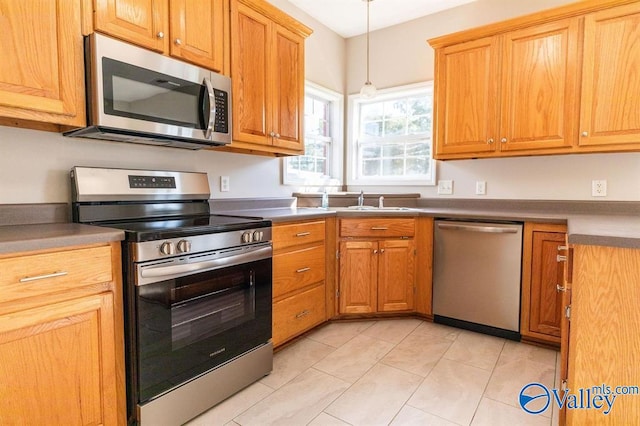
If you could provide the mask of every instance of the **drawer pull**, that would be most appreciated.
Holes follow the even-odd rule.
[[[372,227],[371,226],[371,230],[382,230],[380,231],[388,230],[388,227],[376,226]]]
[[[559,262],[563,262],[567,261],[567,256],[561,255],[557,255],[556,259],[558,263]]]
[[[301,273],[309,271],[312,268],[308,267],[304,267],[304,268],[297,269],[296,271],[297,273]]]
[[[568,247],[564,245],[561,245],[557,247],[557,250],[560,251],[565,251],[569,248]]]
[[[296,237],[302,237],[307,236],[311,234],[310,232],[301,232],[296,234]]]
[[[62,272],[54,272],[54,273],[35,276],[22,278],[19,280],[21,283],[28,282],[45,279],[50,278],[58,277],[67,275],[69,273],[65,271],[60,271]]]
[[[303,311],[295,315],[296,320],[297,319],[302,318],[310,314],[310,311],[306,310],[303,310]]]

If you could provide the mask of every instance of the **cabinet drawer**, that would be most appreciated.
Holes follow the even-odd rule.
[[[276,298],[290,292],[304,287],[311,284],[324,280],[325,276],[325,251],[324,244],[310,248],[276,255],[273,258],[273,297]]]
[[[55,252],[51,253],[29,255],[0,260],[0,303],[50,293],[58,292],[84,286],[112,281],[111,256],[111,250],[110,246],[106,246]]]
[[[318,221],[314,222],[299,223],[273,226],[273,249],[277,250],[299,245],[322,241],[325,239],[325,221]]]
[[[356,219],[340,219],[340,236],[345,237],[413,237],[415,233],[415,219],[411,218],[373,218],[367,219],[360,218]]]
[[[325,285],[323,284],[296,295],[274,303],[273,310],[273,342],[275,346],[285,341],[289,338],[305,331],[325,321]]]

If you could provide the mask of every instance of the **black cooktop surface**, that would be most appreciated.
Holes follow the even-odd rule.
[[[126,240],[140,242],[166,239],[223,232],[267,227],[271,227],[271,221],[260,218],[235,216],[215,215],[172,218],[158,218],[132,221],[102,222],[98,225],[124,230],[126,234]]]

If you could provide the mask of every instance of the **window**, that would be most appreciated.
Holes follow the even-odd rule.
[[[294,184],[312,186],[339,185],[340,183],[342,140],[342,95],[306,81],[305,88],[305,107],[304,136],[305,150],[304,155],[286,158],[283,162],[283,178],[284,184]]]
[[[435,185],[435,164],[432,158],[432,122],[433,82],[382,90],[371,100],[354,95],[351,100],[351,139],[349,184],[371,185]]]

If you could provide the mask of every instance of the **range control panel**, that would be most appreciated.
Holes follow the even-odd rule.
[[[132,175],[128,175],[129,183],[130,188],[163,188],[176,189],[176,182],[175,177],[169,176],[154,176]]]

